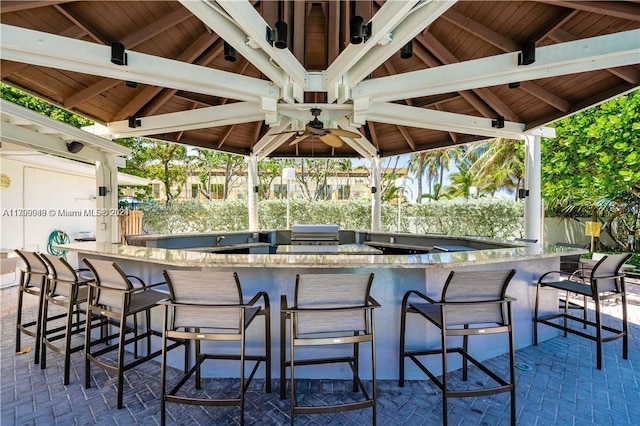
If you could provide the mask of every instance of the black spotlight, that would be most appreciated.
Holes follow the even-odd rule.
[[[519,82],[512,82],[508,83],[508,88],[510,89],[514,89],[519,88],[521,83]]]
[[[224,42],[224,60],[228,62],[236,62],[237,58],[236,57],[236,50],[230,45],[226,42]]]
[[[125,81],[125,83],[126,87],[133,88],[137,88],[138,85],[137,82],[131,81]]]
[[[141,120],[135,117],[129,117],[128,120],[128,127],[130,128],[134,128],[141,127]]]
[[[70,153],[74,153],[75,154],[79,152],[83,149],[84,145],[82,142],[76,141],[66,142],[67,149]]]
[[[287,49],[287,23],[284,21],[277,21],[275,24],[275,29],[271,29],[268,25],[266,28],[266,38],[269,43],[279,49]]]
[[[111,62],[117,65],[127,65],[127,55],[125,51],[125,46],[121,43],[113,41],[111,44]]]
[[[400,57],[403,59],[408,59],[412,57],[413,55],[413,44],[411,39],[410,41],[401,48],[400,53]]]
[[[505,122],[504,117],[500,116],[499,115],[496,119],[491,122],[493,128],[504,128]]]
[[[526,42],[522,47],[519,57],[518,64],[521,65],[529,65],[535,62],[535,42]]]
[[[362,17],[358,15],[354,15],[350,20],[350,42],[353,44],[359,44],[366,40],[370,37],[372,30],[371,22],[365,25]]]

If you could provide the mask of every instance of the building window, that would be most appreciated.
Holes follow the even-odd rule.
[[[199,184],[192,184],[191,187],[191,198],[199,198]]]
[[[218,200],[223,199],[224,193],[224,188],[223,184],[217,184],[215,183],[210,185],[210,199],[216,199]]]
[[[273,190],[274,194],[274,198],[279,199],[286,198],[287,192],[287,185],[285,184],[274,184],[274,188]]]
[[[350,185],[337,185],[336,192],[337,190],[337,198],[340,200],[346,200],[350,198]]]

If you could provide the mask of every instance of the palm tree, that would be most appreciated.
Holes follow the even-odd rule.
[[[515,192],[517,198],[517,191],[522,185],[524,178],[524,164],[523,157],[524,153],[523,142],[520,140],[501,138],[488,142],[472,145],[469,151],[479,155],[477,159],[472,165],[470,169],[477,177],[479,182],[493,193],[498,190],[503,189]]]

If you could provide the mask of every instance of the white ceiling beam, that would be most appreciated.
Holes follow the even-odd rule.
[[[535,63],[525,66],[518,66],[518,52],[514,52],[411,72],[363,81],[351,91],[353,99],[370,97],[379,102],[398,100],[500,85],[515,81],[525,81],[586,72],[590,71],[640,63],[640,29],[623,32],[537,48]]]
[[[366,137],[363,136],[359,138],[352,138],[340,137],[343,141],[361,156],[368,159],[377,155],[377,149],[373,145]],[[339,127],[345,130],[360,133],[360,130],[354,127],[349,125],[348,119],[344,118],[338,121]]]
[[[270,82],[233,73],[131,51],[126,51],[128,63],[125,67],[110,63],[111,51],[110,47],[84,41],[12,26],[0,23],[0,31],[2,35],[0,42],[0,58],[13,61],[89,74],[181,90],[246,101],[255,101],[263,97],[279,98],[279,89]]]
[[[433,1],[426,4],[417,6],[392,32],[392,41],[386,45],[375,45],[366,56],[356,63],[349,71],[348,76],[348,85],[352,88],[362,81],[389,58],[437,19],[456,3],[455,1]]]
[[[496,138],[502,137],[520,139],[524,131],[524,124],[505,121],[503,128],[492,128],[492,119],[433,110],[390,103],[375,103],[364,113],[368,121],[435,130]]]
[[[110,136],[116,138],[151,135],[230,125],[264,120],[264,113],[256,103],[244,102],[239,102],[231,104],[202,108],[139,118],[141,126],[134,128],[128,127],[128,120],[112,122],[108,124]]]
[[[5,142],[34,149],[38,151],[56,155],[63,157],[85,162],[106,161],[107,154],[91,146],[86,146],[78,153],[74,154],[69,152],[67,148],[66,141],[60,137],[40,133],[34,130],[7,122],[2,122],[0,133],[0,141]]]
[[[5,122],[21,126],[27,125],[39,129],[39,134],[57,135],[62,141],[80,141],[100,151],[110,154],[121,156],[126,156],[131,153],[131,149],[72,126],[66,123],[52,119],[48,117],[6,100],[0,98],[0,114],[4,125]],[[65,144],[65,152],[69,154],[66,150]]]
[[[286,141],[290,138],[291,134],[279,135],[274,135],[274,133],[279,133],[287,130],[291,124],[293,124],[294,120],[287,118],[283,120],[281,125],[272,127],[252,148],[252,153],[257,156],[258,161],[266,157]]]
[[[217,3],[225,10],[241,29],[245,33],[268,55],[274,60],[291,80],[296,83],[304,90],[308,90],[309,79],[307,71],[289,49],[278,49],[272,46],[266,39],[266,26],[271,27],[258,12],[249,1],[224,1],[218,0]],[[304,99],[299,99],[300,103]]]
[[[400,21],[401,22],[419,0],[410,0],[408,1],[389,1],[385,3],[371,19],[373,33],[366,42],[357,45],[349,44],[331,64],[324,73],[324,85],[325,89],[328,93],[328,100],[330,104],[337,99],[339,94],[336,88],[342,81],[343,77],[348,74],[352,67],[377,45],[379,41],[388,35]]]
[[[249,45],[247,34],[230,18],[226,12],[216,5],[204,0],[180,0],[181,4],[190,11],[207,26],[210,28],[237,51],[244,58],[251,63],[276,85],[278,88],[283,89],[287,82],[287,77],[283,70],[272,63],[268,54],[264,51],[260,49],[255,49]],[[262,28],[262,37],[264,40],[265,35],[264,28]]]

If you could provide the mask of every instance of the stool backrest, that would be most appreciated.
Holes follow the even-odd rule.
[[[349,332],[367,329],[366,310],[335,310],[340,308],[368,306],[371,286],[374,278],[374,274],[305,274],[296,276],[296,282],[294,302],[294,308],[303,309],[327,309],[322,312],[299,312],[294,314],[295,328],[297,334],[336,332]]]
[[[186,327],[196,328],[224,329],[230,332],[241,332],[241,307],[243,300],[240,282],[235,272],[208,271],[188,271],[166,270],[162,272],[169,288],[170,299],[173,304],[172,328]]]
[[[49,292],[69,297],[73,290],[71,285],[78,282],[78,277],[74,269],[66,260],[61,257],[54,256],[47,254],[41,254],[42,258],[48,266],[51,276],[51,282]]]
[[[89,260],[84,257],[83,261],[94,275],[97,290],[92,299],[92,304],[121,308],[125,299],[123,295],[124,291],[132,290],[133,286],[122,269],[114,262],[109,260],[99,260],[93,259]]]
[[[475,302],[458,306],[448,305],[445,310],[445,319],[446,325],[474,324],[493,323],[506,324],[506,319],[503,303],[487,303],[492,302],[504,301],[507,288],[516,271],[514,268],[510,270],[450,272],[443,289],[441,298],[442,302]]]
[[[25,287],[32,286],[40,287],[44,281],[44,277],[48,274],[47,266],[38,253],[16,249],[15,252],[21,259],[24,264],[23,275],[21,285]],[[41,279],[36,280],[32,283],[31,278],[32,276],[37,276]]]
[[[608,278],[620,275],[620,271],[625,262],[632,256],[630,253],[622,253],[620,254],[612,254],[603,256],[593,268],[591,272],[590,280],[594,293],[607,291],[620,292],[619,278]]]

